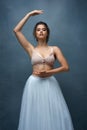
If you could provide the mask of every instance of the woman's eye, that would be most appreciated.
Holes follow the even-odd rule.
[[[43,28],[43,31],[46,31],[46,28]]]
[[[45,27],[44,29],[38,29],[35,31],[46,31]]]
[[[40,31],[40,29],[35,30],[38,31]]]
[[[43,31],[46,31],[46,29],[43,29]]]

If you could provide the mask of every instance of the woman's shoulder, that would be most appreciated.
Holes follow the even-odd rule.
[[[57,46],[48,46],[54,50],[59,50],[61,49]]]
[[[55,55],[58,54],[62,53],[61,49],[57,46],[50,46],[52,49]]]

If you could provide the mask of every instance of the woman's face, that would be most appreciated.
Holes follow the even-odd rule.
[[[39,40],[46,40],[47,38],[47,30],[45,26],[46,25],[40,24],[39,24],[36,29],[36,39]]]

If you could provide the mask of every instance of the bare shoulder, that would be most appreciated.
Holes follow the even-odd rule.
[[[57,46],[50,46],[52,47],[55,54],[58,53],[62,52],[61,51],[61,49]]]

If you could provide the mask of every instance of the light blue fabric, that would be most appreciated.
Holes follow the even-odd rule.
[[[22,101],[20,116],[19,125],[18,130],[73,130],[73,127],[69,111],[65,101],[59,85],[57,81],[54,76],[49,77],[45,78],[41,78],[36,76],[31,75],[28,79],[24,88],[23,96]]]

